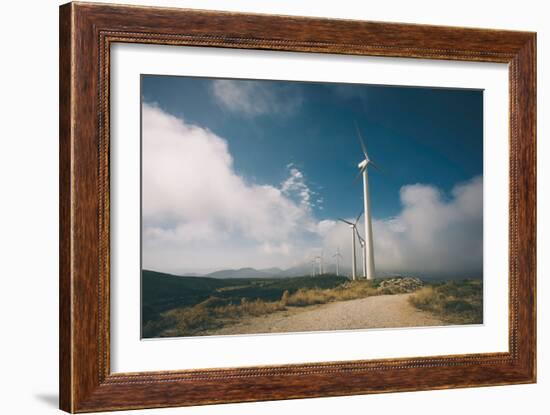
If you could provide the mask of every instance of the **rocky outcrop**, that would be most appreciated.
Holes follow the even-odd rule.
[[[423,281],[416,277],[395,277],[393,278],[385,279],[381,281],[378,285],[377,289],[383,294],[410,293],[415,291],[423,286]]]

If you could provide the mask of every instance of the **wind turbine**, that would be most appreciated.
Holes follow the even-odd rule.
[[[322,274],[323,263],[323,259],[322,254],[321,256],[317,256],[316,255],[315,260],[318,261],[319,267],[319,274],[317,275],[321,276]]]
[[[363,154],[365,158],[358,165],[360,171],[358,176],[362,174],[363,180],[364,208],[365,219],[364,224],[365,228],[364,251],[366,266],[366,279],[373,279],[375,276],[375,268],[373,246],[373,239],[371,217],[368,177],[368,167],[371,166],[378,169],[378,167],[371,161],[369,157],[359,129],[356,122],[355,124],[356,130]]]
[[[341,253],[340,255],[339,247],[337,247],[337,250],[335,255],[332,256],[336,258],[336,275],[339,276],[339,262],[342,257]]]
[[[312,270],[311,275],[313,278],[315,275],[315,270],[317,261],[314,257],[311,261],[312,266]]]
[[[365,279],[367,275],[366,273],[367,265],[365,251],[365,241],[361,236],[357,230],[356,230],[359,241],[361,246],[362,256],[362,262],[363,276]]]
[[[356,240],[355,235],[357,232],[357,224],[360,219],[361,215],[362,217],[363,212],[361,212],[353,223],[344,219],[341,218],[337,219],[349,225],[352,231],[352,279],[355,280],[357,279],[356,272]]]

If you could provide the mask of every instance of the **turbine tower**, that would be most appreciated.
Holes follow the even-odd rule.
[[[357,224],[361,217],[363,213],[362,211],[357,217],[354,223],[341,218],[337,219],[349,225],[352,231],[352,256],[351,254],[352,260],[352,280],[356,280],[357,279],[356,270],[356,240],[355,236],[357,232]]]
[[[342,257],[341,253],[340,255],[339,247],[337,247],[337,250],[335,255],[332,256],[336,258],[336,276],[339,276],[339,262]]]
[[[367,276],[366,272],[367,268],[367,264],[365,252],[365,241],[361,236],[358,231],[359,230],[356,230],[359,241],[361,246],[362,258],[362,263],[363,277],[366,278]]]
[[[364,227],[365,225],[364,251],[366,270],[366,278],[370,280],[375,277],[375,271],[373,239],[371,219],[370,200],[369,194],[368,173],[368,167],[371,166],[377,169],[377,166],[370,160],[358,126],[355,123],[356,130],[363,154],[365,158],[357,165],[360,170],[359,175],[362,175],[363,179],[364,212],[365,216]]]

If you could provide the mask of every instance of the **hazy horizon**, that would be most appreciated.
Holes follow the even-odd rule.
[[[305,277],[303,276],[315,278],[320,276],[316,274],[312,275],[306,268],[303,273],[294,273],[290,274],[285,271],[289,270],[280,269],[281,273],[277,273],[269,274],[267,271],[273,268],[268,268],[256,270],[255,268],[247,267],[233,269],[216,269],[209,271],[196,272],[190,271],[175,271],[171,272],[154,270],[144,268],[142,271],[171,275],[182,277],[202,277],[222,279],[249,278],[265,278],[267,279]],[[391,278],[396,277],[415,277],[424,280],[483,280],[483,275],[472,274],[466,275],[440,274],[436,275],[430,274],[404,273],[382,272],[378,272],[377,279]],[[250,275],[235,275],[227,276],[218,274],[226,272],[235,272],[240,270],[254,270],[263,273],[256,276]],[[339,275],[351,279],[351,267],[343,269],[341,265]],[[323,275],[336,275],[335,266],[328,268]]]

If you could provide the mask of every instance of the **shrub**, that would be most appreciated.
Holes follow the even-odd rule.
[[[288,290],[285,290],[283,293],[283,294],[280,301],[282,305],[287,306],[288,304],[288,300],[290,295]]]
[[[411,295],[410,300],[416,307],[424,309],[429,308],[434,305],[434,300],[437,295],[433,287],[431,286],[426,286],[418,290],[412,297]]]
[[[472,311],[474,308],[471,304],[463,300],[449,300],[448,302],[444,303],[443,309],[447,312],[452,313],[462,313]]]

